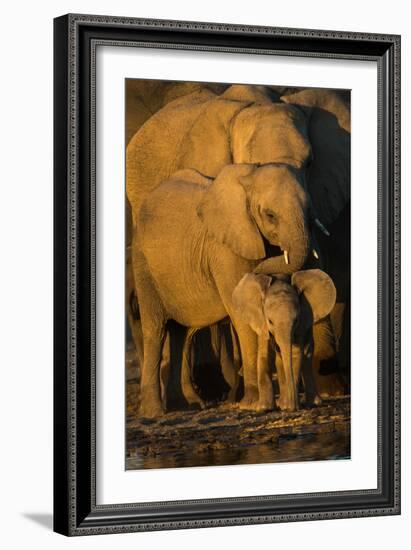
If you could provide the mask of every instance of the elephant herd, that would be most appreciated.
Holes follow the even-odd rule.
[[[318,405],[324,396],[349,391],[350,321],[350,94],[343,90],[281,88],[272,86],[197,84],[154,81],[127,81],[127,127],[126,186],[129,209],[128,231],[127,300],[128,321],[140,361],[140,416],[157,417],[171,406],[170,387],[180,391],[188,404],[204,405],[199,385],[210,386],[213,378],[209,364],[201,361],[204,333],[208,333],[208,344],[228,386],[227,397],[246,410],[299,410],[301,390],[305,406]],[[201,369],[201,385],[194,379],[193,366],[197,360]],[[273,381],[273,374],[278,383],[278,397]]]

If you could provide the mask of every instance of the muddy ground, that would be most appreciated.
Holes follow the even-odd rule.
[[[127,419],[127,454],[126,469],[177,467],[254,463],[263,463],[310,460],[344,459],[350,457],[350,397],[326,399],[321,406],[292,413],[277,411],[266,413],[258,413],[240,410],[232,405],[211,406],[201,411],[187,411],[171,412],[158,419],[139,419],[132,404],[132,394],[136,395],[138,388],[136,383],[128,383],[129,403]]]

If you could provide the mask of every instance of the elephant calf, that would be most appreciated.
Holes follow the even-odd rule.
[[[333,282],[327,274],[317,268],[295,272],[290,278],[286,275],[269,276],[262,274],[249,273],[243,276],[233,292],[233,304],[236,312],[252,329],[258,337],[257,375],[259,394],[259,409],[266,410],[273,408],[274,399],[270,368],[268,362],[268,348],[270,333],[273,338],[281,361],[276,360],[277,371],[280,390],[278,405],[281,409],[293,411],[299,409],[299,399],[298,388],[302,372],[307,403],[318,404],[322,401],[317,392],[312,370],[313,340],[313,325],[328,315],[333,308],[336,300],[336,290]]]

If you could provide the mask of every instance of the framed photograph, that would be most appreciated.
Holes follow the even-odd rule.
[[[67,536],[400,514],[400,36],[69,14],[54,20],[54,197],[55,201],[54,530]]]

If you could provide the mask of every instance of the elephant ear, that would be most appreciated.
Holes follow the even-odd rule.
[[[211,184],[213,180],[202,175],[197,170],[191,169],[183,169],[175,172],[170,176],[169,180],[177,180],[181,181],[181,180],[185,181],[189,183],[194,183],[202,187],[207,187]]]
[[[263,307],[265,296],[271,282],[271,277],[265,275],[248,273],[244,276],[237,285],[233,292],[232,301],[235,313],[239,316],[242,321],[250,326],[257,334],[261,334],[266,327],[266,322]]]
[[[180,155],[177,164],[181,168],[192,168],[209,177],[215,177],[225,165],[232,163],[229,131],[232,120],[240,111],[251,103],[247,101],[241,101],[226,99],[222,96],[208,102],[194,122],[181,143]]]
[[[258,228],[248,209],[246,192],[241,182],[243,178],[249,179],[255,169],[254,165],[243,165],[239,164],[224,167],[204,194],[203,198],[197,208],[197,214],[206,226],[209,233],[219,242],[226,245],[235,253],[244,258],[252,260],[260,259],[265,256],[264,244]]]
[[[312,198],[315,211],[321,221],[327,225],[335,221],[349,200],[350,190],[350,105],[339,93],[330,90],[318,89],[307,89],[293,94],[282,96],[280,101],[298,106],[305,112],[309,120],[308,129],[309,138],[312,149],[312,163],[309,171],[308,184],[308,189]]]
[[[311,269],[296,272],[292,275],[291,284],[296,288],[298,293],[305,299],[306,305],[311,309],[311,322],[315,323],[327,316],[334,307],[336,299],[336,288],[331,278],[326,273],[319,269]],[[300,300],[303,306],[304,302]]]

